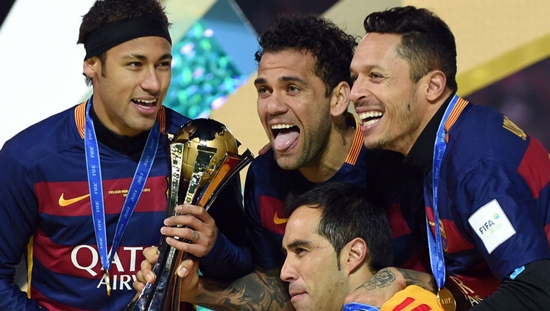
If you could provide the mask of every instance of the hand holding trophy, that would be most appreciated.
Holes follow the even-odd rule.
[[[191,204],[201,206],[208,210],[218,195],[234,176],[242,169],[251,162],[253,156],[248,149],[241,155],[238,154],[238,142],[229,130],[221,123],[211,119],[195,119],[184,124],[170,140],[169,146],[170,152],[171,173],[169,179],[168,216],[175,216],[175,207],[180,204]],[[144,289],[136,300],[125,308],[125,311],[162,311],[166,310],[179,311],[179,284],[175,270],[186,254],[166,244],[166,237],[163,237],[160,242],[158,260],[153,269],[157,277],[154,283],[147,283]]]

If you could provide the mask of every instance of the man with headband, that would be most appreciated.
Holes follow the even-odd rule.
[[[0,310],[122,310],[135,296],[132,285],[141,260],[144,247],[158,244],[161,238],[160,229],[166,216],[168,162],[166,133],[173,133],[189,119],[162,106],[171,78],[171,40],[168,29],[169,23],[161,5],[155,0],[105,0],[96,2],[82,21],[78,43],[83,43],[86,50],[84,73],[87,83],[93,86],[93,95],[84,102],[35,124],[6,142],[0,153],[0,235],[2,243],[0,250]],[[236,180],[217,200],[225,209],[212,208],[213,214],[217,210],[223,212],[224,223],[231,225],[231,230],[221,227],[219,232],[228,232],[227,238],[207,227],[194,228],[203,238],[193,242],[199,247],[204,240],[214,239],[217,252],[232,253],[207,272],[215,274],[225,270],[234,273],[246,273],[252,267],[249,253],[227,241],[238,244],[245,240],[246,227],[241,206],[240,186]],[[24,256],[28,269],[28,287],[26,295],[13,282],[16,266]],[[200,262],[210,267],[207,256]]]

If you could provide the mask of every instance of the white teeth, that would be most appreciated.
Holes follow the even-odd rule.
[[[289,124],[275,124],[271,126],[271,129],[287,129],[292,127],[295,125]]]
[[[154,104],[156,101],[156,99],[150,100],[136,99],[132,100],[137,103],[152,104]]]
[[[379,120],[377,119],[371,119],[373,120],[365,121],[361,124],[364,126],[368,126],[377,122]]]
[[[382,112],[374,111],[368,111],[370,112],[365,112],[358,114],[359,118],[362,119],[370,118],[381,117],[383,116],[383,114]]]

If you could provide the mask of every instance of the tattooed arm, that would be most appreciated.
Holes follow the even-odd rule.
[[[264,271],[258,268],[255,271],[232,282],[225,282],[207,278],[200,278],[199,283],[199,291],[192,303],[212,309],[224,311],[227,310],[293,310],[288,293],[288,285],[279,278],[279,270],[272,270]]]
[[[406,282],[406,286],[412,285],[416,285],[434,293],[436,293],[437,289],[437,285],[432,275],[427,273],[407,269],[397,268],[393,268],[401,273]]]
[[[187,258],[182,261],[176,270],[180,281],[180,300],[220,311],[231,310],[294,310],[292,306],[288,292],[288,285],[279,278],[280,269],[270,270],[265,271],[259,268],[244,277],[231,281],[221,281],[199,276],[198,270],[199,264],[197,259]],[[148,247],[143,252],[145,259],[141,264],[141,269],[136,275],[137,280],[132,284],[138,293],[144,290],[146,283],[155,283],[156,276],[152,269],[158,258],[158,252],[156,247]]]
[[[380,307],[396,293],[401,290],[410,285],[416,285],[434,293],[437,287],[432,276],[428,274],[411,270],[391,267],[380,270],[370,279],[346,297],[345,303],[354,302],[359,302],[370,305]]]

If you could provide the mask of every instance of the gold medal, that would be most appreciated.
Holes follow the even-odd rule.
[[[453,295],[452,294],[449,290],[445,288],[442,288],[438,290],[437,297],[438,303],[441,308],[446,311],[455,311],[456,309],[456,302]]]
[[[111,290],[110,281],[109,273],[107,270],[105,273],[105,280],[106,284],[107,296],[110,297]]]

